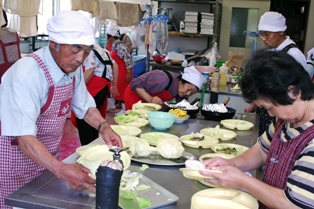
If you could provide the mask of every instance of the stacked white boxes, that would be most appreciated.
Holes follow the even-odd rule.
[[[183,32],[187,33],[191,33],[196,34],[198,33],[198,27],[199,21],[198,16],[198,12],[186,11],[185,12],[185,18],[184,20],[185,28]]]
[[[201,16],[200,29],[200,34],[213,35],[214,31],[213,32],[214,20],[214,14],[210,13],[201,12]]]

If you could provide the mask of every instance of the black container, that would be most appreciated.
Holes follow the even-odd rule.
[[[236,112],[236,110],[232,108],[228,107],[227,106],[228,112],[224,113],[216,112],[201,110],[201,114],[206,118],[204,119],[218,121],[226,119],[232,119],[234,116]]]

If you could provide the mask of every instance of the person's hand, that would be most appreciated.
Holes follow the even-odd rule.
[[[158,105],[163,105],[164,103],[163,102],[159,97],[155,96],[153,98],[152,96],[151,103],[160,104]]]
[[[95,193],[96,189],[94,185],[97,182],[90,176],[89,175],[90,171],[86,168],[80,164],[64,164],[64,168],[60,169],[63,170],[57,175],[56,176],[66,181],[73,190],[76,190],[81,191],[85,189]]]
[[[129,70],[129,68],[126,74],[126,82],[129,83],[131,82],[132,78],[132,70]]]
[[[307,58],[308,60],[312,60],[313,62],[314,58],[314,47],[308,51],[307,54]]]
[[[118,90],[117,86],[111,86],[110,93],[112,97],[116,97],[120,95],[118,91]]]
[[[210,170],[214,168],[222,166],[226,166],[230,165],[231,167],[232,163],[228,160],[220,157],[216,157],[203,161],[203,163],[206,169],[210,169]]]
[[[211,177],[212,178],[204,179],[205,182],[216,185],[219,185],[224,188],[230,189],[237,188],[235,189],[241,188],[241,184],[248,176],[243,172],[237,168],[232,166],[224,166],[220,167],[213,167],[212,170],[221,171],[219,172],[211,172],[201,171],[201,174],[206,175]]]
[[[255,112],[257,108],[256,104],[253,102],[249,105],[249,106],[244,109],[244,112]]]
[[[102,125],[99,131],[101,134],[104,141],[105,141],[109,148],[113,147],[111,146],[116,146],[121,148],[123,147],[121,139],[119,135],[112,129],[108,123],[104,123],[106,124]]]

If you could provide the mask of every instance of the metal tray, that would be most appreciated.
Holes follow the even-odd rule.
[[[174,166],[185,165],[185,161],[188,160],[195,160],[195,156],[194,155],[190,153],[185,151],[181,157],[177,159],[168,159],[161,156],[160,154],[156,153],[152,153],[151,155],[144,157],[139,156],[135,155],[131,156],[131,160],[142,163],[153,165],[172,166]]]
[[[40,186],[32,192],[27,195],[30,198],[37,201],[43,203],[39,205],[44,205],[49,202],[51,206],[47,207],[48,208],[95,208],[95,203],[96,199],[95,194],[89,191],[85,190],[80,192],[70,189],[67,183],[60,179],[54,177],[54,179]],[[172,204],[176,202],[179,198],[175,195],[153,181],[143,175],[139,181],[139,185],[143,184],[147,185],[151,187],[148,191],[138,192],[137,196],[143,198],[149,199],[152,205],[146,209],[156,208]],[[120,208],[125,209],[130,209],[130,207],[124,207],[121,201],[119,201]],[[136,203],[135,206],[131,209],[136,209]],[[131,172],[134,174],[137,172]]]
[[[138,197],[145,198],[150,200],[151,206],[146,209],[148,209],[157,208],[175,203],[179,198],[175,195],[167,190],[148,178],[144,176],[142,176],[139,182],[139,185],[144,184],[151,187],[150,189],[141,193],[137,193]],[[131,205],[124,205],[125,201],[124,203],[121,197],[119,203],[120,208],[125,209],[129,209]],[[136,171],[131,173],[136,175],[137,175]],[[136,204],[133,208],[131,209],[136,209]]]

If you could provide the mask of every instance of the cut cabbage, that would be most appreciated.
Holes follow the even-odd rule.
[[[114,117],[115,122],[121,125],[135,121],[138,117],[139,116],[135,116],[129,115],[121,114],[119,115]]]
[[[144,156],[142,157],[150,155],[153,150],[154,152],[154,148],[150,146],[147,140],[143,139],[142,139],[138,141],[137,141],[133,147],[132,145],[129,149],[132,153],[133,155],[137,154],[139,156]]]
[[[181,142],[177,139],[171,138],[166,138],[158,141],[157,146],[157,152],[165,158],[174,159],[181,157],[184,151],[184,147],[183,147]]]

